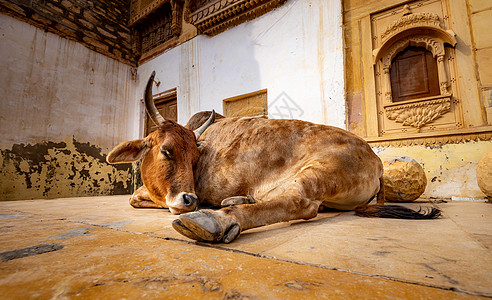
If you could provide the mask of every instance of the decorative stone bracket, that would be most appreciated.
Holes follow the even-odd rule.
[[[451,95],[444,95],[446,96],[432,97],[429,99],[423,99],[407,101],[403,104],[398,103],[387,105],[385,107],[386,116],[391,120],[393,120],[405,126],[410,126],[416,128],[420,131],[420,128],[427,124],[428,124],[441,117],[451,109]]]

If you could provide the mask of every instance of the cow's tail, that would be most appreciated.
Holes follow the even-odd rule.
[[[365,217],[384,218],[407,219],[433,219],[438,218],[441,214],[440,210],[436,208],[423,209],[415,210],[399,205],[384,205],[385,198],[384,195],[384,187],[383,180],[384,179],[380,178],[380,189],[377,195],[377,204],[373,205],[366,205],[360,206],[355,209],[355,214],[359,216]]]
[[[355,215],[366,217],[385,218],[408,219],[433,219],[437,218],[441,215],[441,211],[436,208],[431,208],[424,210],[421,208],[418,210],[413,210],[403,206],[397,205],[385,205],[378,204],[374,205],[367,205],[359,207],[355,209]]]

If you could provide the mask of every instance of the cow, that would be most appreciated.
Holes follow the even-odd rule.
[[[439,217],[440,211],[435,208],[425,211],[416,211],[397,205],[384,205],[383,165],[380,159],[363,139],[340,128],[297,120],[272,119],[253,117],[240,117],[224,118],[213,112],[201,112],[192,117],[185,127],[161,116],[153,103],[152,90],[155,72],[153,72],[146,85],[144,96],[146,108],[150,119],[160,127],[143,139],[124,142],[114,148],[107,156],[108,163],[127,163],[141,160],[141,176],[144,185],[131,196],[130,203],[133,207],[169,208],[170,213],[180,215],[172,224],[174,229],[186,237],[199,241],[228,243],[236,239],[242,231],[265,225],[299,219],[307,220],[315,217],[321,207],[345,211],[354,210],[358,216],[416,219],[430,219]],[[219,207],[219,209],[198,209],[200,203]],[[370,204],[375,198],[377,203]]]

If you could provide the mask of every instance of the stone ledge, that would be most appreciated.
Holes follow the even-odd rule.
[[[441,131],[411,134],[383,137],[365,137],[364,139],[369,143],[371,147],[396,147],[418,145],[437,145],[468,142],[471,141],[488,141],[492,140],[492,126],[484,126],[484,127],[461,129],[452,131]]]

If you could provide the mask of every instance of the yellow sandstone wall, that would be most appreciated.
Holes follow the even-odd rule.
[[[423,165],[428,181],[428,185],[423,197],[448,198],[455,197],[482,198],[486,196],[480,191],[476,182],[476,166],[481,157],[492,150],[492,58],[492,36],[489,31],[492,26],[492,1],[474,0],[441,0],[443,11],[449,12],[445,17],[456,34],[457,41],[453,63],[456,68],[457,91],[453,96],[461,103],[463,123],[460,128],[434,134],[404,133],[396,137],[387,138],[379,132],[376,113],[370,113],[370,109],[374,102],[376,90],[374,79],[373,63],[370,59],[372,54],[372,42],[374,38],[371,17],[376,14],[408,4],[416,7],[421,1],[424,5],[435,0],[412,1],[396,0],[343,0],[345,57],[346,63],[346,95],[348,111],[347,119],[349,130],[367,139],[380,157],[397,156],[410,156]]]

